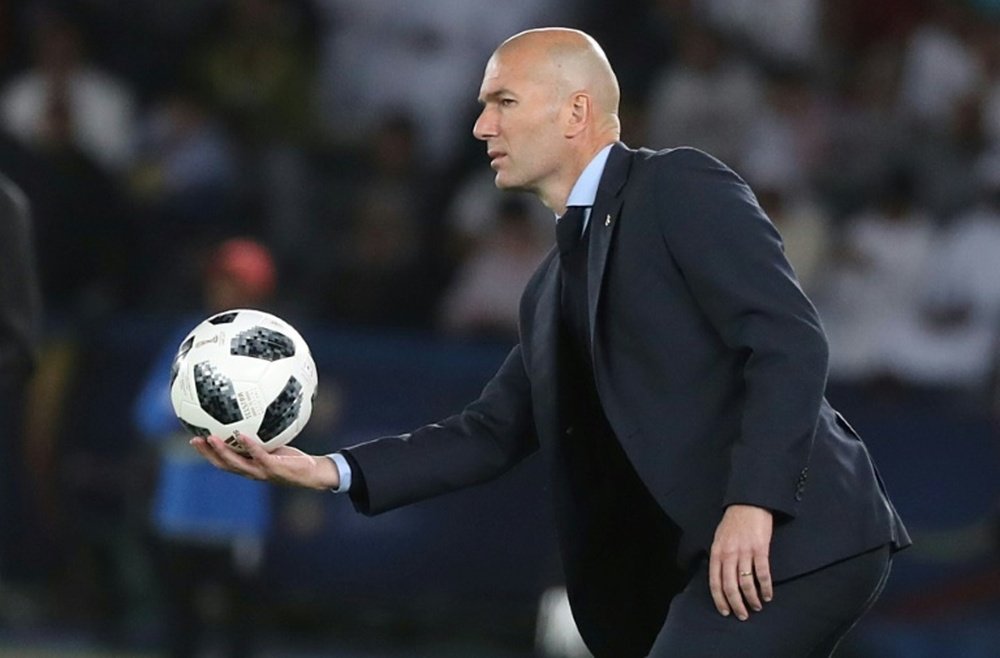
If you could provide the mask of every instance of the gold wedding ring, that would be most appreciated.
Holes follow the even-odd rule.
[[[741,577],[752,577],[752,572],[740,572],[739,575]]]

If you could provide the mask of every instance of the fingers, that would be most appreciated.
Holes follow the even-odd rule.
[[[217,436],[210,436],[205,439],[193,439],[191,443],[208,461],[222,470],[259,480],[268,480],[268,475],[261,461],[255,459],[244,441],[244,447],[250,456],[243,456]]]
[[[753,556],[749,555],[739,559],[737,575],[738,587],[743,599],[746,603],[753,611],[758,612],[763,608],[760,599],[757,588],[757,582],[754,576],[753,563]]]
[[[729,608],[736,617],[742,621],[746,620],[749,616],[742,593],[738,568],[739,560],[734,557],[730,557],[722,560],[722,590]],[[747,579],[752,583],[752,577]]]
[[[710,558],[709,569],[709,586],[713,601],[719,613],[725,616],[732,614],[742,621],[749,619],[749,609],[759,613],[763,608],[763,603],[773,599],[773,586],[770,574],[768,557],[766,553],[746,553],[739,556],[713,551]]]
[[[191,439],[190,444],[196,449],[198,453],[214,466],[220,469],[228,470],[226,464],[216,455],[214,450],[203,437],[195,437]]]
[[[298,449],[282,446],[272,452],[266,450],[263,443],[254,436],[239,434],[225,441],[216,435],[205,438],[195,437],[189,442],[206,460],[219,469],[253,479],[285,485],[307,487],[317,489],[329,489],[339,485],[339,473],[332,461],[307,454]]]
[[[727,598],[723,590],[722,561],[718,554],[713,550],[711,554],[709,566],[709,584],[712,597],[716,607],[720,614],[727,617],[731,611]]]
[[[764,602],[770,602],[773,598],[773,584],[769,564],[769,559],[767,554],[758,554],[754,556],[754,568],[756,575],[756,579]]]
[[[709,585],[715,606],[722,615],[734,614],[741,621],[749,618],[748,608],[756,612],[762,610],[763,603],[774,598],[768,556],[774,518],[769,510],[751,505],[730,505],[726,510],[716,530],[716,535],[710,550]]]

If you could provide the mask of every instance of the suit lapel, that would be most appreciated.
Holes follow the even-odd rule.
[[[554,247],[540,267],[536,299],[532,305],[534,313],[527,327],[527,336],[530,343],[532,391],[537,426],[540,436],[556,436],[558,432],[557,402],[559,381],[557,376],[561,277],[558,256]],[[617,142],[613,147],[603,173],[590,217],[588,265],[588,311],[590,323],[590,339],[592,353],[594,348],[594,331],[597,309],[610,246],[622,206],[622,189],[628,176],[634,152]]]
[[[588,306],[590,333],[590,347],[593,352],[597,310],[612,237],[617,226],[623,201],[622,193],[631,165],[633,152],[618,141],[612,148],[599,184],[596,198],[590,217],[588,268]]]
[[[556,401],[558,386],[557,368],[560,297],[560,268],[554,247],[542,265],[543,273],[538,289],[538,298],[534,305],[535,312],[530,335],[530,343],[532,359],[531,377],[533,384],[531,388],[536,416],[536,423],[541,436],[550,436],[557,431]]]

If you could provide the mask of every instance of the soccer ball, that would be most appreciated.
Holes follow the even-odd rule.
[[[293,327],[276,316],[257,310],[239,309],[216,314],[196,326],[182,342],[173,361],[170,374],[170,397],[176,415],[186,430],[197,436],[217,435],[238,451],[244,451],[236,439],[241,434],[254,435],[262,441],[266,450],[271,451],[289,442],[303,429],[311,415],[318,379],[314,362],[307,344]]]

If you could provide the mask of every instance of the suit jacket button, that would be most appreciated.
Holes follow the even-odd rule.
[[[565,435],[570,436],[573,434],[574,430],[575,429],[571,426],[567,426],[565,430]]]

